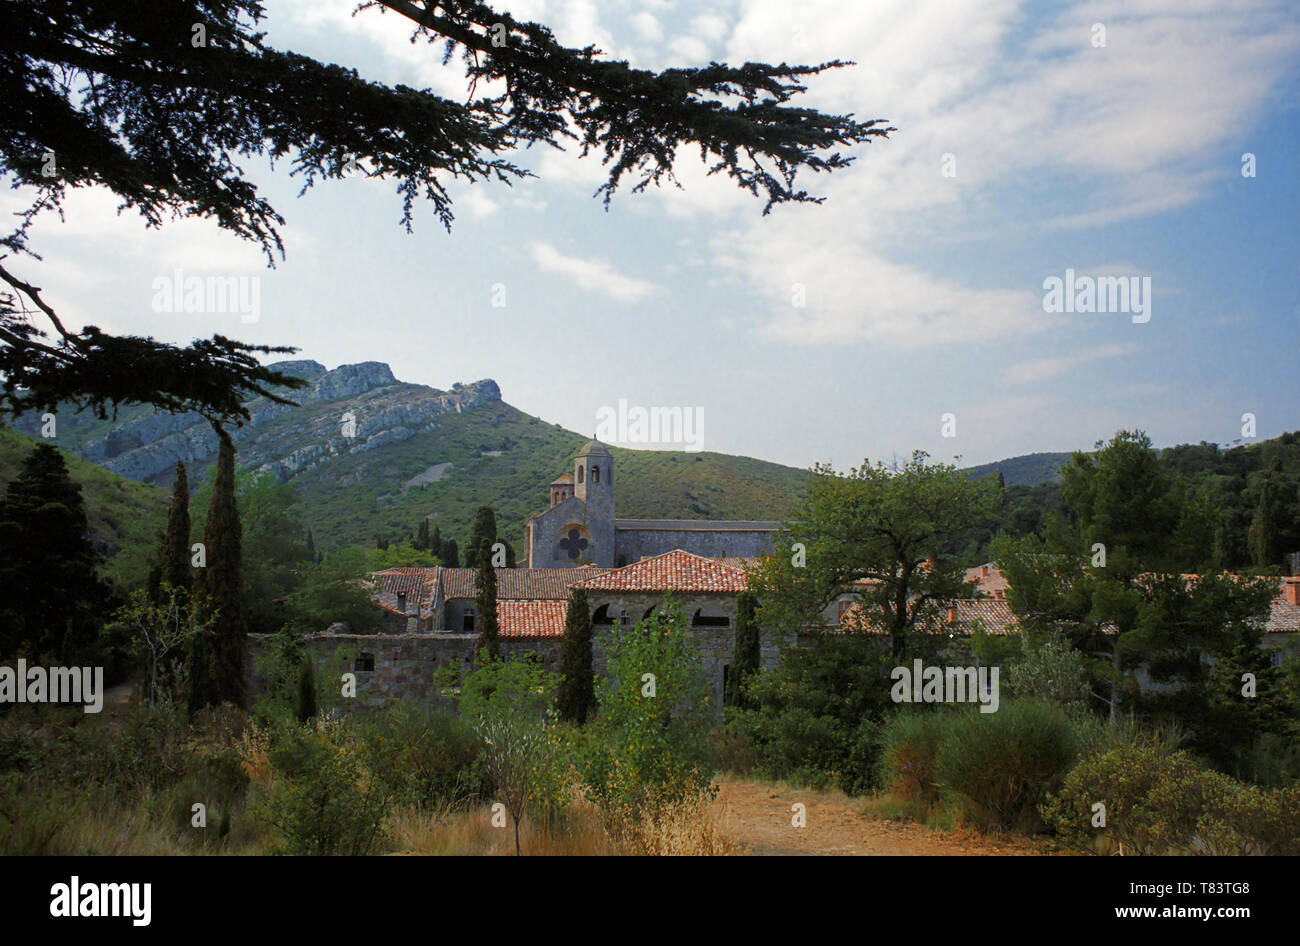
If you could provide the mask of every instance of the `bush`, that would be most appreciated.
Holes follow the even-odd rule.
[[[814,647],[792,647],[784,650],[778,667],[755,674],[745,690],[753,709],[732,713],[732,717],[744,730],[755,755],[755,769],[762,777],[822,788],[836,783],[846,792],[857,792],[871,783],[876,752],[859,731],[865,721],[879,722],[896,709],[889,697],[891,670],[897,662],[887,645],[874,638],[851,635],[826,637]]]
[[[578,761],[585,796],[600,809],[606,828],[616,836],[647,819],[658,824],[672,809],[714,793],[708,735],[715,717],[696,642],[679,607],[669,599],[633,627],[616,626],[605,647],[609,676],[597,680],[599,715],[582,732]]]
[[[838,777],[840,790],[848,795],[865,795],[877,787],[881,747],[881,725],[872,720],[864,720],[855,733],[843,768]]]
[[[1067,843],[1084,850],[1116,848],[1125,854],[1300,854],[1300,791],[1294,787],[1270,791],[1240,783],[1220,773],[1203,768],[1188,753],[1171,750],[1152,738],[1082,761],[1066,779],[1060,791],[1043,802],[1041,813]],[[1102,813],[1093,809],[1099,803],[1105,806]]]
[[[882,727],[879,737],[878,782],[882,788],[905,801],[933,805],[939,800],[940,791],[937,763],[940,746],[944,738],[946,718],[941,713],[909,710],[897,713]]]
[[[387,801],[380,787],[370,777],[346,739],[343,728],[335,722],[319,726],[316,730],[290,729],[268,755],[277,777],[256,814],[275,830],[278,851],[299,855],[366,855],[381,839],[381,823],[387,811]]]
[[[464,806],[473,799],[491,797],[492,781],[483,762],[481,741],[472,724],[448,711],[407,699],[384,711],[359,714],[351,720],[365,763],[395,802],[433,811]]]
[[[959,798],[966,816],[980,828],[1032,831],[1041,827],[1036,807],[1048,793],[1058,788],[1077,758],[1077,740],[1069,719],[1062,708],[1038,702],[1007,702],[995,713],[973,712],[939,716],[947,728],[935,758],[938,780],[944,788]]]
[[[736,722],[731,722],[713,730],[709,736],[709,744],[714,766],[717,771],[744,777],[749,775],[755,765],[755,752],[750,744],[745,728]]]

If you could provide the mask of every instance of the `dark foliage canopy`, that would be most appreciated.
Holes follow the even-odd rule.
[[[19,656],[61,664],[78,664],[87,659],[97,628],[96,611],[105,603],[107,590],[95,575],[96,553],[87,537],[88,525],[80,488],[71,478],[61,452],[46,443],[35,446],[0,502],[0,661]]]

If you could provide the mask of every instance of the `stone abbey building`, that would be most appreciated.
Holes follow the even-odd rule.
[[[532,568],[571,568],[589,564],[608,570],[679,549],[708,559],[754,558],[771,552],[779,523],[770,521],[732,521],[617,519],[615,505],[616,482],[613,458],[605,445],[593,439],[577,453],[572,473],[563,474],[549,485],[550,508],[531,517],[526,524],[527,567]]]

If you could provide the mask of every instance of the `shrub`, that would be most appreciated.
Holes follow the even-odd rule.
[[[1198,822],[1197,835],[1207,853],[1219,855],[1272,855],[1293,856],[1300,855],[1300,784],[1285,789],[1268,791],[1255,786],[1242,786],[1229,793],[1220,810],[1207,811]]]
[[[880,732],[878,764],[879,784],[887,791],[906,801],[931,805],[939,801],[939,788],[937,762],[940,745],[944,737],[944,717],[936,712],[914,711],[900,711],[884,724]]]
[[[833,783],[846,757],[848,737],[843,723],[831,716],[815,715],[804,706],[789,706],[778,714],[743,712],[735,717],[746,727],[752,741],[756,745],[757,769],[762,776],[771,780],[783,780],[820,790]]]
[[[1151,738],[1082,761],[1066,779],[1060,791],[1045,800],[1040,810],[1068,844],[1084,849],[1115,847],[1122,853],[1143,855],[1168,853],[1251,854],[1300,854],[1300,792],[1295,787],[1270,791],[1242,784],[1220,773],[1203,768],[1188,753],[1172,750]],[[1096,803],[1104,804],[1105,824],[1097,823]]]
[[[855,732],[847,758],[838,779],[841,791],[848,795],[865,795],[877,786],[881,751],[881,725],[870,719],[863,721]]]
[[[738,723],[733,721],[715,729],[709,734],[709,743],[715,770],[741,776],[749,775],[755,764],[755,755],[744,727]]]
[[[600,711],[594,722],[583,731],[578,758],[585,796],[599,808],[607,828],[616,836],[647,818],[656,823],[676,806],[713,793],[708,734],[715,718],[697,644],[679,607],[669,599],[632,628],[616,625],[605,647],[609,674],[597,682]]]
[[[490,797],[493,785],[482,759],[482,744],[472,725],[451,712],[409,700],[405,700],[386,710],[359,714],[350,720],[365,763],[395,802],[433,811],[466,805],[471,799]]]
[[[996,713],[974,712],[939,716],[946,728],[935,760],[939,782],[960,800],[966,816],[981,828],[1034,830],[1040,827],[1037,806],[1046,794],[1057,789],[1077,758],[1077,740],[1066,711],[1046,703],[1026,702],[1005,702]]]
[[[743,727],[755,754],[755,770],[766,779],[789,781],[818,788],[837,783],[846,790],[873,781],[862,774],[862,761],[874,753],[860,740],[859,727],[867,720],[879,722],[896,709],[889,697],[891,671],[897,661],[886,644],[864,634],[825,637],[813,647],[791,647],[784,650],[778,667],[756,673],[745,688],[751,708],[731,716]]]
[[[342,727],[335,722],[321,725],[316,730],[290,729],[268,755],[277,777],[256,814],[275,830],[278,850],[296,855],[366,855],[381,839],[381,823],[388,807],[381,788],[371,779],[346,739]]]

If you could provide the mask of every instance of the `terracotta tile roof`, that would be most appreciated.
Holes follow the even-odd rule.
[[[368,582],[374,602],[382,609],[394,614],[418,615],[427,618],[432,603],[438,568],[395,568],[371,574]],[[398,594],[406,594],[406,607],[403,611],[398,606]]]
[[[605,573],[605,569],[593,567],[583,569],[565,568],[537,569],[520,568],[512,569],[496,569],[498,600],[523,599],[545,599],[567,601],[570,586],[580,578]],[[443,594],[445,598],[473,598],[477,592],[476,570],[468,568],[443,568],[442,572]]]
[[[575,582],[574,587],[597,591],[653,592],[674,591],[693,593],[737,593],[747,589],[747,581],[745,573],[718,560],[705,558],[682,550],[674,550],[589,578]]]
[[[1000,599],[958,599],[941,605],[939,616],[941,627],[930,632],[936,634],[955,633],[966,637],[973,633],[976,619],[981,622],[986,632],[996,637],[1019,632],[1015,616],[1005,601]],[[886,634],[887,629],[875,621],[869,621],[862,611],[859,602],[853,602],[840,617],[839,628],[847,632],[875,634]]]
[[[566,602],[557,600],[518,599],[499,601],[497,607],[500,638],[550,638],[563,636],[567,611]]]
[[[1272,600],[1270,615],[1266,627],[1267,633],[1300,633],[1300,605],[1291,603],[1288,599],[1286,585],[1300,582],[1300,578],[1288,578],[1279,582],[1278,593]]]
[[[981,594],[996,598],[1004,598],[1009,583],[998,568],[992,563],[986,563],[982,565],[967,569],[964,577],[967,582],[977,582],[977,594]]]

